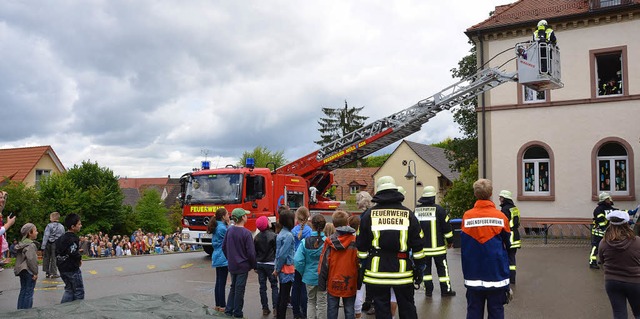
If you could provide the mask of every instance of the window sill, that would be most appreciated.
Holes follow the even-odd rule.
[[[518,201],[555,201],[555,195],[518,195],[517,197]]]
[[[636,199],[635,195],[611,195],[612,199],[614,202],[619,201],[635,201]],[[592,199],[593,201],[597,201],[599,200],[598,195],[592,195]]]

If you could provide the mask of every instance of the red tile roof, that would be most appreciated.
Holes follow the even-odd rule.
[[[22,182],[26,177],[35,167],[39,160],[45,155],[49,155],[61,171],[66,170],[53,150],[51,146],[47,145],[46,146],[26,147],[22,148],[0,149],[0,180],[8,179]]]
[[[169,179],[168,177],[158,178],[128,178],[120,178],[118,181],[120,188],[133,188],[140,189],[144,185],[157,185],[162,186],[166,185]]]
[[[521,26],[530,25],[533,30],[538,20],[545,19],[553,26],[555,22],[576,16],[599,11],[590,10],[590,2],[594,2],[594,6],[599,6],[601,2],[594,0],[520,0],[507,5],[497,6],[493,15],[484,21],[477,24],[467,29],[467,33],[504,27],[520,25]],[[640,4],[640,0],[621,0],[620,5],[603,8],[598,8],[604,12],[607,10],[616,10],[624,8],[630,5],[635,5]]]

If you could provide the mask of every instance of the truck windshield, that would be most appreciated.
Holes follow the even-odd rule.
[[[235,204],[241,202],[242,189],[241,184],[242,178],[242,174],[212,174],[208,175],[192,175],[186,189],[186,196],[188,201],[192,204],[204,203],[227,204]]]

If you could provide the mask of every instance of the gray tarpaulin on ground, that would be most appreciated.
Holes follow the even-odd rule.
[[[102,319],[113,318],[151,318],[174,319],[227,318],[222,314],[210,309],[206,305],[199,303],[177,294],[172,294],[163,296],[146,294],[121,294],[92,300],[85,300],[25,310],[9,312],[0,312],[0,318],[24,319],[29,318],[41,318],[45,319],[60,318],[98,318]]]

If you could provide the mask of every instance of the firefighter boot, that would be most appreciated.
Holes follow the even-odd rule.
[[[431,298],[433,293],[434,287],[433,282],[431,281],[424,281],[425,291],[425,296],[429,298]]]

